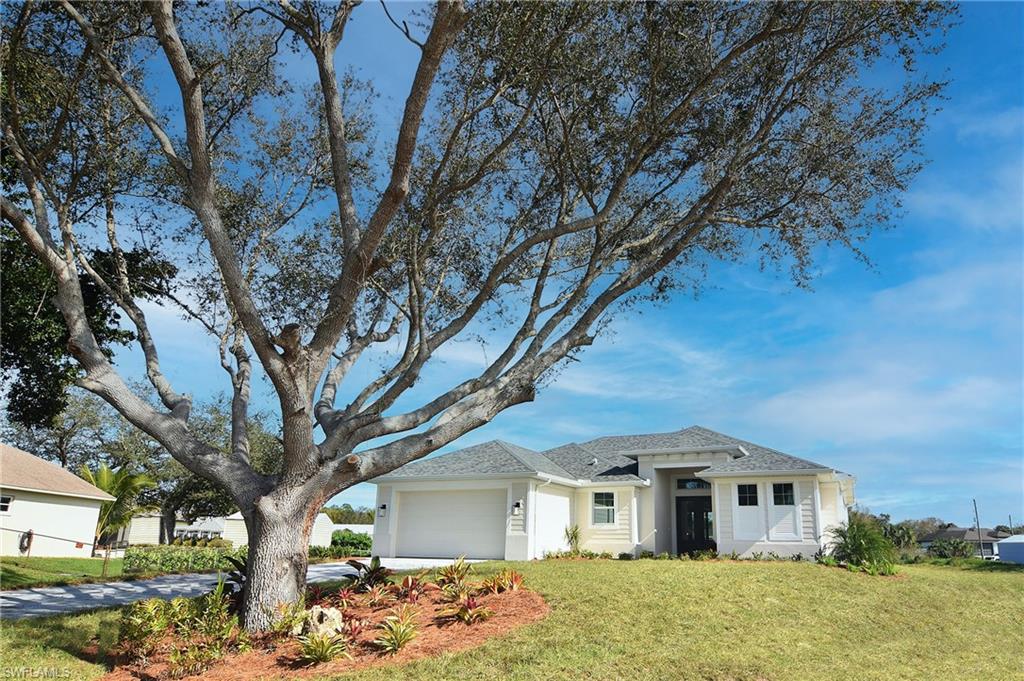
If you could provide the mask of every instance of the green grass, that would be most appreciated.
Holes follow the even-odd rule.
[[[542,593],[553,608],[548,618],[472,650],[389,668],[366,669],[337,679],[368,681],[376,679],[742,679],[1005,679],[1021,673],[1019,654],[1024,647],[1024,571],[917,565],[902,567],[899,578],[880,578],[807,563],[638,561],[602,561],[479,564],[474,575],[479,578],[507,566],[524,572],[528,586]],[[93,640],[104,651],[116,640],[117,611],[6,623],[0,634],[4,665],[67,668],[73,678],[91,679],[105,672],[104,664],[85,660],[76,652]]]
[[[35,557],[1,557],[0,562],[0,589],[13,589],[49,585],[63,585],[98,581],[123,579],[123,558],[111,558],[108,565],[108,574],[106,578],[100,578],[103,562],[103,558],[57,558]]]

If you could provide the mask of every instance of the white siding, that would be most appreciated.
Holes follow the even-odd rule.
[[[223,532],[221,538],[232,542],[233,547],[247,545],[248,541],[248,536],[246,526],[243,518],[239,517],[235,518],[229,517],[224,520]]]
[[[0,515],[0,555],[16,556],[23,555],[19,550],[20,533],[31,529],[35,534],[29,555],[34,556],[67,557],[90,557],[101,501],[36,492],[13,490],[1,490],[4,496],[14,497],[8,510]]]
[[[131,521],[126,534],[126,539],[130,545],[147,544],[158,544],[160,536],[160,517],[153,515],[135,516]]]
[[[324,513],[319,513],[315,519],[310,538],[310,546],[330,546],[333,530],[333,525],[328,515]]]
[[[581,548],[592,551],[617,553],[633,551],[635,547],[632,542],[631,522],[632,518],[631,511],[634,487],[580,488],[576,490],[576,523],[581,529]],[[593,525],[592,505],[594,492],[613,492],[615,496],[615,525]]]
[[[572,507],[574,496],[574,489],[556,485],[545,485],[537,487],[535,497],[535,513],[534,524],[535,534],[534,557],[541,559],[546,552],[554,552],[569,549],[565,537],[565,529],[572,525]]]

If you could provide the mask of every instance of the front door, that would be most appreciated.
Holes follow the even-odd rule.
[[[710,496],[676,496],[675,501],[676,525],[676,543],[677,553],[686,553],[714,548],[713,518]]]

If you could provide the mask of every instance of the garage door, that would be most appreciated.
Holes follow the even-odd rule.
[[[507,491],[501,490],[486,490],[435,492],[401,492],[399,498],[396,555],[400,557],[432,557],[445,558],[465,555],[470,558],[504,559],[505,548]]]

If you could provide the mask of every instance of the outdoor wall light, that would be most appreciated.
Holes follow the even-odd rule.
[[[382,518],[387,516],[387,504],[381,504],[378,508],[377,516]]]
[[[520,500],[513,503],[512,508],[512,515],[517,516],[522,514],[523,506],[523,502],[524,501]]]

